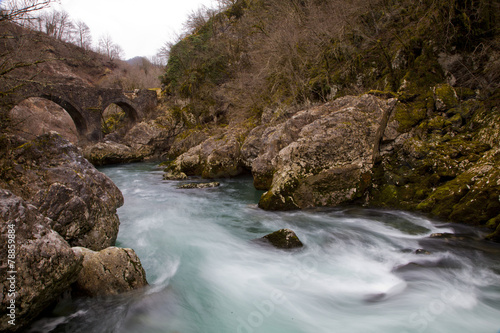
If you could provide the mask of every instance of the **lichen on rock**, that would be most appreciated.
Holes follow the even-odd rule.
[[[300,111],[285,122],[277,125],[267,131],[267,133],[287,133],[286,140],[280,135],[281,143],[274,142],[263,149],[263,156],[271,161],[273,178],[269,191],[262,196],[259,206],[265,209],[290,209],[339,205],[352,202],[362,197],[368,185],[365,180],[370,179],[375,141],[380,139],[376,135],[385,111],[392,107],[394,100],[383,100],[371,95],[365,95],[360,97],[348,96],[320,106]],[[269,168],[261,168],[262,163],[259,157],[254,160],[252,172],[255,178],[261,170],[270,174]]]
[[[107,176],[95,169],[93,165],[83,158],[79,149],[61,137],[56,133],[52,132],[28,142],[20,142],[11,137],[10,145],[15,147],[10,154],[12,166],[1,179],[5,180],[0,185],[38,207],[40,212],[51,219],[51,227],[67,240],[70,245],[87,247],[94,250],[99,250],[114,245],[118,233],[119,221],[116,211],[123,203],[123,197],[120,191]]]
[[[114,295],[144,287],[148,285],[145,272],[137,255],[132,249],[112,247],[97,252],[84,248],[76,247],[72,250],[78,255],[83,257],[82,269],[72,287],[73,293],[80,296],[87,296],[92,297],[99,296]]]
[[[0,189],[0,248],[2,259],[0,274],[3,278],[0,283],[1,293],[0,303],[1,305],[0,314],[3,319],[0,322],[0,331],[22,328],[31,321],[47,307],[57,300],[60,294],[70,288],[71,283],[75,282],[80,271],[83,258],[80,254],[74,253],[66,241],[56,232],[50,228],[52,221],[40,213],[37,208],[9,191]],[[11,312],[6,308],[11,305],[11,300],[15,300],[15,326],[8,325],[7,314]],[[7,261],[8,249],[13,249],[12,254]],[[8,296],[15,291],[15,297]],[[10,238],[14,242],[9,242]]]

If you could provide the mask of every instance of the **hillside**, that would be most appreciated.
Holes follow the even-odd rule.
[[[171,48],[169,62],[163,78],[167,94],[188,100],[182,107],[196,116],[198,123],[209,122],[215,118],[228,117],[227,121],[261,115],[266,108],[280,108],[326,101],[350,94],[359,94],[374,90],[409,96],[422,93],[435,84],[447,82],[454,86],[475,90],[480,89],[485,97],[498,89],[500,78],[499,4],[495,1],[392,1],[388,0],[340,1],[293,0],[289,1],[259,0],[241,0],[221,13],[204,17],[192,24],[192,32]],[[411,80],[419,89],[407,85]]]

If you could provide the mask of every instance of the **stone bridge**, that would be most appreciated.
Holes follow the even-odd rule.
[[[131,121],[138,122],[144,118],[144,116],[157,106],[157,95],[155,91],[147,90],[136,90],[132,92],[126,92],[121,89],[107,88],[100,88],[58,84],[48,84],[46,85],[33,83],[24,85],[11,94],[9,94],[10,104],[13,106],[28,98],[35,97],[39,97],[44,98],[56,103],[66,110],[73,120],[76,126],[80,139],[86,141],[97,141],[103,138],[102,125],[104,110],[113,103],[121,107]]]

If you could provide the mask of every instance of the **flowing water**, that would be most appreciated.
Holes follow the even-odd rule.
[[[179,190],[176,182],[162,180],[162,172],[151,164],[132,164],[101,168],[124,193],[125,204],[118,212],[121,222],[117,245],[135,249],[146,271],[150,286],[143,290],[109,298],[78,300],[36,323],[32,332],[247,333],[257,332],[276,333],[395,332],[482,332],[496,333],[500,331],[500,249],[498,245],[476,240],[478,230],[447,224],[439,224],[419,215],[404,212],[355,208],[285,212],[269,212],[258,209],[257,204],[260,193],[253,188],[251,178],[222,180],[219,188]],[[293,229],[305,245],[301,250],[285,251],[261,246],[251,241],[282,228]],[[433,233],[446,233],[459,232],[462,236],[452,239],[428,238]],[[429,254],[416,254],[415,250],[424,248]]]

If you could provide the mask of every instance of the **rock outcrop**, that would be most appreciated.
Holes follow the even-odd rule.
[[[99,296],[113,295],[137,289],[147,285],[146,276],[145,272],[138,257],[132,249],[112,247],[96,252],[85,248],[75,247],[73,249],[75,253],[83,257],[83,267],[73,287],[73,292],[77,295],[94,297]]]
[[[40,213],[37,208],[7,190],[0,190],[0,249],[2,257],[0,272],[2,278],[1,285],[0,332],[19,330],[42,312],[45,308],[58,299],[59,295],[66,290],[75,282],[82,267],[83,255],[74,252],[65,240],[56,232],[51,229],[52,221]],[[12,312],[8,307],[15,307]],[[15,325],[8,324],[11,320]]]
[[[387,142],[381,147],[381,162],[373,168],[374,177],[369,192],[368,203],[378,206],[422,211],[446,220],[477,226],[485,226],[493,230],[497,229],[500,222],[500,201],[498,195],[500,191],[500,139],[498,95],[482,100],[476,97],[476,93],[464,88],[455,88],[448,85],[437,85],[430,93],[424,94],[411,100],[400,100],[391,120],[397,125],[398,135],[395,141]],[[499,240],[497,234],[493,234],[488,238]]]
[[[33,141],[21,142],[11,138],[8,144],[11,148],[9,159],[4,167],[6,171],[2,178],[0,186],[11,191],[15,194],[37,207],[43,215],[51,219],[50,227],[61,235],[72,246],[80,246],[95,250],[99,250],[114,245],[118,232],[119,220],[115,210],[123,204],[123,197],[120,191],[109,178],[97,170],[82,156],[78,148],[61,138],[57,133],[53,132],[39,137]]]
[[[145,275],[139,260],[132,250],[113,248],[118,231],[119,220],[115,210],[124,203],[122,194],[109,178],[95,169],[81,154],[80,150],[54,132],[27,142],[16,137],[0,137],[0,220],[0,255],[1,261],[0,274],[8,279],[1,281],[1,304],[0,315],[6,319],[11,310],[6,307],[15,302],[15,327],[2,319],[0,331],[15,331],[23,328],[45,309],[56,301],[61,294],[69,290],[74,282],[81,286],[82,281],[92,281],[93,286],[76,288],[80,294],[101,295],[126,291],[146,285]],[[106,269],[105,275],[97,275],[101,282],[97,283],[91,277],[92,264]]]
[[[172,143],[174,137],[173,133],[177,128],[166,128],[158,124],[154,121],[144,121],[134,125],[131,129],[125,128],[112,133],[106,136],[104,141],[88,145],[84,148],[83,152],[86,159],[96,166],[113,164],[137,162],[145,160],[157,158],[165,153]]]

